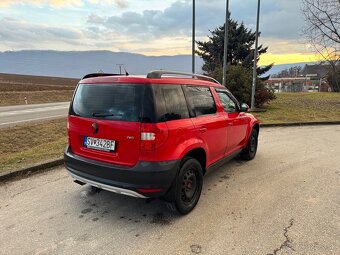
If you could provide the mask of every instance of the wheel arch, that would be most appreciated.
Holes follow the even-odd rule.
[[[255,123],[255,125],[254,123],[251,130],[254,129],[258,132],[256,133],[259,134],[260,128],[260,127],[259,123]]]
[[[206,152],[203,147],[196,147],[186,152],[182,159],[181,165],[182,163],[183,165],[185,157],[188,157],[196,159],[200,164],[202,168],[203,172],[203,176],[205,174],[206,170],[207,157]]]
[[[243,147],[245,147],[247,145],[248,141],[249,138],[253,129],[256,129],[259,136],[260,127],[259,123],[256,121],[251,121],[248,127],[246,137],[244,141]]]

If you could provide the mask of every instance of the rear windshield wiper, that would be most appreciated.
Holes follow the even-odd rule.
[[[115,114],[109,113],[92,113],[92,116],[95,117],[103,117],[116,116]]]

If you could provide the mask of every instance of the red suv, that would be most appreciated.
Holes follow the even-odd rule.
[[[248,108],[246,104],[241,105],[227,89],[215,80],[206,76],[167,71],[152,71],[146,77],[118,76],[106,74],[93,74],[85,76],[78,84],[69,110],[68,125],[69,144],[64,153],[66,169],[78,184],[86,184],[117,193],[142,198],[161,197],[174,209],[183,214],[190,212],[198,202],[202,190],[203,176],[213,168],[240,154],[243,159],[250,160],[255,157],[259,131],[259,124],[256,118],[247,112]]]

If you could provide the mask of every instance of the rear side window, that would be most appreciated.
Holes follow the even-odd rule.
[[[139,121],[141,115],[142,103],[144,92],[144,85],[120,84],[80,84],[77,89],[71,108],[70,114],[83,117],[125,121],[129,121],[134,122]]]
[[[196,116],[199,116],[208,114],[212,114],[216,113],[216,105],[210,90],[208,87],[198,86],[186,86],[186,90],[187,96],[191,106],[195,112]]]
[[[188,109],[182,88],[180,85],[154,85],[153,88],[155,93],[154,97],[156,100],[156,106],[158,113],[159,121],[168,121],[182,119],[189,118],[189,114]]]

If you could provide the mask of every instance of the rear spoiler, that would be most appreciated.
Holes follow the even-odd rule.
[[[112,76],[126,76],[130,75],[127,73],[124,75],[125,74],[120,74],[106,73],[93,73],[85,75],[82,79],[92,78],[97,77]]]

